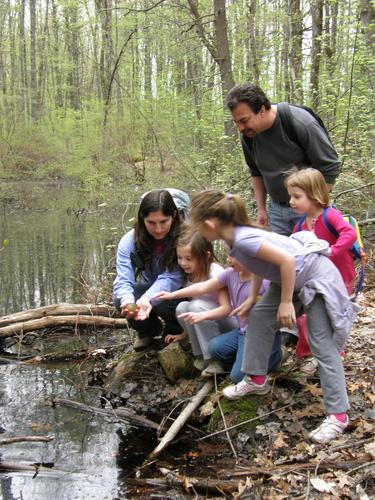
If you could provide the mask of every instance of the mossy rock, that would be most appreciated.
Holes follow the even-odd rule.
[[[105,391],[110,393],[119,395],[123,390],[126,379],[133,375],[139,374],[139,365],[144,363],[143,359],[145,356],[145,352],[132,352],[123,355],[118,361],[113,369],[108,376],[105,381],[104,387]]]
[[[264,399],[255,396],[250,397],[245,397],[234,401],[223,398],[220,399],[221,406],[228,427],[241,423],[258,416],[258,408],[264,403]],[[218,406],[217,406],[214,412],[211,416],[208,425],[208,431],[211,433],[224,428],[220,410]],[[261,422],[257,419],[238,427],[238,432],[248,432],[252,430]]]
[[[166,376],[170,382],[175,383],[180,379],[185,378],[191,378],[194,372],[194,367],[190,356],[184,351],[179,343],[172,343],[157,353],[158,360]]]

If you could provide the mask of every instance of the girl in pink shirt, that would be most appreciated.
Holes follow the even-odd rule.
[[[298,214],[305,215],[305,219],[296,225],[293,232],[302,231],[313,231],[318,238],[329,242],[331,252],[330,259],[336,265],[342,276],[349,295],[353,293],[356,274],[353,255],[351,249],[357,238],[356,230],[344,219],[341,212],[332,207],[327,210],[326,215],[328,222],[339,236],[335,236],[326,224],[324,213],[329,205],[329,193],[327,185],[321,172],[313,168],[305,169],[292,171],[288,176],[285,182],[286,187],[290,196],[290,205]],[[317,364],[311,352],[308,340],[306,322],[306,314],[298,318],[299,336],[297,347],[297,356],[301,358],[310,357],[304,364],[304,371],[309,374],[315,371]]]

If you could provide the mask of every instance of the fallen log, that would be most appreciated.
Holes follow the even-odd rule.
[[[2,327],[0,329],[0,338],[11,337],[19,334],[23,334],[37,330],[57,326],[85,326],[102,327],[104,326],[116,328],[124,328],[128,326],[128,321],[124,318],[112,318],[100,316],[75,315],[73,316],[48,316],[38,319],[30,320],[25,322],[15,323],[11,325]]]
[[[142,416],[133,413],[127,410],[119,408],[108,410],[87,405],[71,400],[51,397],[46,400],[52,404],[52,406],[57,405],[63,406],[86,412],[93,413],[100,416],[113,419],[117,421],[130,421],[133,425],[140,426],[157,430],[160,425]]]
[[[53,352],[35,356],[28,356],[26,360],[21,360],[23,364],[51,363],[71,361],[80,359],[85,358],[97,358],[101,356],[105,356],[110,353],[124,347],[128,345],[128,342],[109,346],[100,346],[93,348],[89,348],[77,350],[62,352]],[[0,362],[2,359],[0,356]]]
[[[233,481],[215,480],[203,478],[196,478],[180,477],[172,476],[174,477],[162,478],[147,478],[143,479],[133,478],[128,479],[129,485],[140,486],[144,486],[144,485],[163,488],[183,488],[185,492],[192,493],[195,491],[204,494],[229,494],[238,492],[239,488],[239,481]]]
[[[0,317],[0,327],[6,326],[15,323],[28,321],[34,319],[38,319],[47,316],[58,316],[73,315],[77,314],[82,315],[90,315],[111,317],[116,315],[116,307],[103,304],[98,305],[94,304],[78,304],[60,303],[28,310]]]
[[[196,395],[192,398],[190,402],[184,409],[168,430],[161,440],[157,447],[150,453],[149,459],[153,459],[157,457],[171,442],[182,428],[191,415],[213,388],[214,384],[213,380],[208,380],[203,386]]]
[[[0,440],[0,445],[4,445],[22,442],[49,442],[55,439],[54,438],[53,436],[14,436],[16,437],[5,438]]]

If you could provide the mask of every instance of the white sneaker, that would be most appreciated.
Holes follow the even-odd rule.
[[[227,373],[227,371],[219,360],[213,360],[211,361],[210,361],[207,367],[201,372],[201,376],[207,378],[213,377],[215,375]]]
[[[334,439],[340,435],[345,431],[349,424],[349,420],[348,416],[345,423],[341,422],[332,415],[328,415],[323,421],[318,428],[313,431],[309,433],[309,438],[315,442],[324,444],[329,442]]]
[[[316,358],[312,356],[309,356],[301,363],[300,370],[301,371],[305,374],[309,376],[311,376],[315,374],[318,368],[318,362]]]
[[[259,395],[267,394],[271,388],[268,382],[268,379],[265,380],[264,384],[260,385],[255,383],[251,381],[250,377],[246,376],[245,375],[244,379],[235,385],[227,386],[223,391],[224,396],[228,399],[233,400],[239,399],[245,396],[254,394]]]
[[[200,371],[204,370],[207,365],[207,363],[203,358],[202,356],[199,356],[195,358],[193,362],[193,366],[199,371]]]

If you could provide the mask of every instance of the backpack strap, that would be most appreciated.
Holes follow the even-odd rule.
[[[333,235],[338,238],[339,237],[339,233],[337,231],[328,220],[328,213],[331,207],[326,207],[324,210],[323,216],[324,222],[326,226]]]
[[[304,215],[299,221],[297,227],[297,232],[302,231],[302,226],[306,219],[306,215]]]
[[[290,107],[289,103],[285,102],[277,103],[277,108],[282,125],[287,135],[291,141],[295,142],[298,146],[303,147],[298,140],[297,133],[296,134],[294,119]]]

